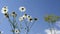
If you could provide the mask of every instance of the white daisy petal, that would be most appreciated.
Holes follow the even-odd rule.
[[[2,11],[3,15],[4,14],[8,12],[8,7],[6,6],[4,7],[3,7],[1,11]]]
[[[16,29],[13,31],[17,34],[19,34],[21,32],[17,29]]]
[[[24,17],[26,20],[27,16],[25,14],[21,17]]]
[[[19,21],[23,21],[25,19],[23,17],[19,17]]]
[[[29,22],[33,22],[33,20],[31,16],[29,15],[27,15],[27,21]]]
[[[29,15],[27,15],[27,19],[30,19],[32,17]]]
[[[22,6],[23,7],[21,7],[18,9],[22,12],[25,12],[26,10],[26,8]]]
[[[29,17],[28,22],[33,22],[33,20],[34,19],[30,18]]]

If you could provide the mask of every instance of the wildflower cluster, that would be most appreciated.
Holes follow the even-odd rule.
[[[45,17],[45,21],[49,22],[53,22],[53,23],[57,21],[57,19],[58,21],[60,17],[58,16],[53,15],[49,15]]]
[[[1,11],[2,11],[2,13],[6,16],[4,17],[8,18],[8,20],[12,26],[12,28],[11,26],[13,34],[19,34],[21,30],[20,29],[18,25],[18,23],[17,23],[15,18],[17,17],[17,13],[14,11],[10,14],[7,12],[9,11],[7,6],[4,6]],[[37,21],[37,18],[33,18],[29,15],[25,13],[23,16],[19,17],[19,21],[21,22],[25,20],[27,20],[29,22],[33,22],[33,23],[29,26],[26,26],[27,25],[29,24],[25,23],[26,28],[28,30],[30,30],[30,26],[31,26],[32,26],[34,22],[33,21]],[[26,8],[24,7],[19,7],[19,9],[21,12],[25,12],[26,10]],[[13,20],[9,17],[12,16],[13,18]],[[25,33],[28,34],[28,32]],[[20,23],[20,25],[21,25],[21,24]]]
[[[19,21],[24,21],[22,20],[27,19],[28,22],[33,22],[33,20],[36,21],[38,19],[36,18],[33,19],[30,15],[26,14],[25,14],[21,17],[19,17]]]

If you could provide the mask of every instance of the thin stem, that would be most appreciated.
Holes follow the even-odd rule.
[[[32,26],[36,23],[34,22],[33,22],[30,27],[31,30]]]
[[[25,23],[27,32],[26,30],[26,34],[28,34],[29,30],[29,27],[26,21]]]
[[[20,21],[20,31],[22,29],[22,25]]]
[[[52,32],[51,23],[49,23],[50,29],[51,34],[52,34]]]
[[[8,20],[10,22],[11,28],[13,25],[13,24],[11,20],[10,19],[9,17]]]
[[[13,23],[14,27],[13,27],[15,30],[15,24],[14,26],[15,22],[15,19],[13,15]]]
[[[10,23],[12,25],[11,28],[13,25],[13,29],[14,29],[14,26],[12,22],[9,17],[8,20]],[[13,32],[13,34],[15,34],[14,31]]]
[[[12,33],[15,34],[15,32]]]
[[[29,30],[29,27],[27,27],[27,31],[26,34],[28,34]]]
[[[52,27],[54,30],[54,34],[56,34],[55,29],[53,24],[52,23]]]
[[[27,30],[26,34],[28,34],[28,33],[32,27],[35,23],[34,21],[30,26],[29,24],[31,23],[27,24],[27,22],[25,23]]]

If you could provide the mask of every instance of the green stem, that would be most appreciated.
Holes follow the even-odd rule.
[[[36,23],[34,22],[33,22],[30,27],[31,30],[32,26]]]
[[[20,21],[20,31],[22,29],[22,25]]]
[[[10,19],[9,17],[8,20],[10,22],[11,28],[13,25],[13,30],[14,28],[14,27],[13,23]],[[15,34],[14,31],[13,34]]]
[[[15,34],[15,32],[12,33]]]
[[[14,26],[15,22],[15,19],[13,15],[13,23],[14,27],[13,27],[15,30],[15,24]]]
[[[49,23],[50,29],[51,34],[52,34],[52,32],[51,23]]]
[[[55,29],[53,24],[52,23],[52,27],[54,30],[54,34],[56,34]]]
[[[11,20],[10,19],[9,17],[8,20],[10,22],[11,28],[13,25],[13,24]]]
[[[26,34],[28,34],[29,30],[29,27],[27,27],[27,31]]]
[[[28,34],[29,30],[29,26],[28,26],[27,22],[25,22],[26,28],[26,34]]]
[[[13,17],[13,24],[14,26],[13,27],[15,31],[16,26],[14,25],[16,21],[14,15]],[[15,32],[12,33],[15,34]]]

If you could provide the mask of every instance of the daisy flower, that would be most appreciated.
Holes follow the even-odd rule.
[[[4,6],[1,11],[2,11],[3,15],[4,14],[8,12],[8,7],[6,6]]]
[[[24,17],[19,17],[19,21],[23,21],[24,19]]]
[[[27,14],[25,14],[21,17],[24,17],[25,20],[27,18]]]
[[[17,29],[16,29],[13,31],[17,34],[19,34],[21,32]]]
[[[3,14],[5,15],[5,17],[9,18],[9,14],[7,13]]]
[[[21,7],[18,9],[22,12],[25,12],[26,10],[26,8],[22,6],[23,7]]]
[[[27,19],[30,19],[32,17],[29,15],[27,15]]]
[[[32,22],[33,20],[31,16],[29,15],[27,15],[27,18],[29,22]]]
[[[18,15],[14,12],[12,12],[11,16],[17,17],[16,16]]]
[[[28,20],[31,22],[33,22],[33,19],[31,18]]]
[[[35,18],[33,19],[36,21],[39,19]]]
[[[29,22],[33,22],[33,19],[31,18],[28,19]]]

